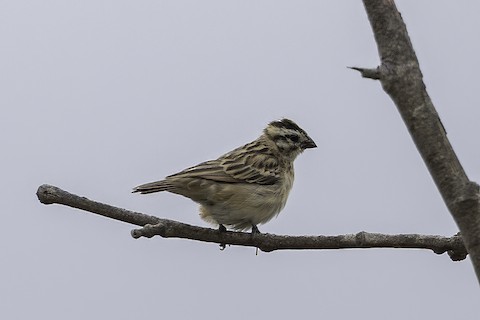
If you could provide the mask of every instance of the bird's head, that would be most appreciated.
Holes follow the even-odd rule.
[[[304,130],[291,120],[283,118],[285,119],[270,122],[264,130],[264,133],[267,138],[272,141],[277,148],[280,154],[293,161],[296,157],[306,149],[311,148],[315,148],[317,147],[315,143]]]

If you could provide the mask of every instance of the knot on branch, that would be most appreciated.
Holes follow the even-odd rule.
[[[362,232],[358,232],[355,236],[355,240],[359,247],[363,247],[365,246],[367,241],[367,237],[368,233],[364,231],[360,231]]]
[[[137,239],[141,237],[151,238],[156,235],[161,235],[159,236],[165,237],[167,228],[165,221],[162,221],[156,224],[148,224],[143,227],[139,229],[135,229],[131,230],[131,236],[136,239]]]
[[[452,261],[460,261],[466,259],[468,253],[464,245],[462,237],[460,232],[453,236],[450,240],[452,244],[453,249],[447,251],[448,254]]]
[[[460,261],[465,260],[468,254],[469,253],[465,250],[458,251],[456,250],[450,250],[447,252],[452,261]]]

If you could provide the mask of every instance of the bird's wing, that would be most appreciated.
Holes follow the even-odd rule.
[[[196,177],[219,182],[230,183],[252,183],[264,185],[268,185],[275,184],[280,178],[279,161],[265,148],[251,150],[241,147],[215,160],[204,162],[198,165],[184,170],[180,172],[167,177],[168,178],[194,178]]]
[[[268,185],[275,184],[280,178],[280,173],[278,159],[271,155],[260,153],[246,153],[237,155],[232,158],[226,158],[222,159],[222,166],[226,174],[227,174],[239,180],[257,184]]]

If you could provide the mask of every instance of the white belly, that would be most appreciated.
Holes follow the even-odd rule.
[[[285,206],[289,193],[293,184],[293,179],[289,179],[280,185],[264,185],[240,184],[227,184],[217,185],[216,190],[212,190],[214,195],[211,200],[205,203],[201,203],[200,212],[200,216],[206,221],[212,223],[225,225],[236,230],[244,230],[249,229],[254,225],[266,223],[279,213]]]

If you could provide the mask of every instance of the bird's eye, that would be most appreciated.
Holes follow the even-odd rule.
[[[299,137],[296,135],[289,135],[287,136],[292,142],[296,142],[295,143],[299,141]]]

